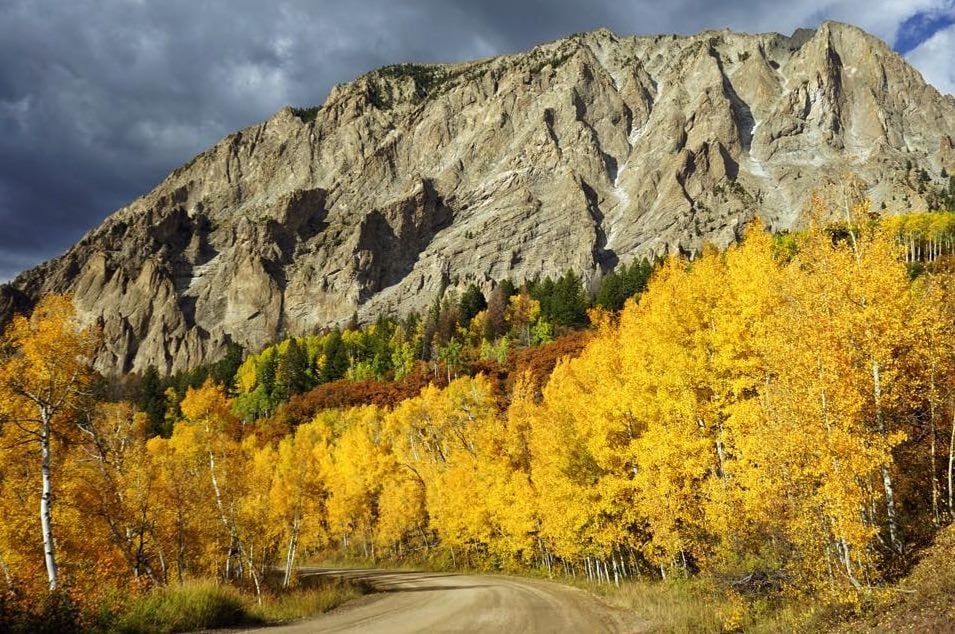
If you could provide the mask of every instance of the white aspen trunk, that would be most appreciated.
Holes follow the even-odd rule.
[[[235,526],[226,512],[217,479],[214,453],[210,449],[209,454],[211,479],[221,520],[225,528],[230,534],[230,540],[229,551],[226,568],[226,579],[229,576],[234,547],[238,547],[240,567],[243,563],[243,558],[248,563],[256,591],[257,601],[261,606],[262,601],[260,584],[252,558],[247,553],[239,537]]]
[[[55,545],[52,526],[52,487],[51,464],[50,427],[50,413],[45,410],[41,410],[42,429],[40,438],[41,448],[41,467],[42,489],[40,504],[40,516],[45,563],[48,576],[49,591],[57,590],[58,582],[58,569],[55,556]]]
[[[840,538],[837,542],[841,548],[842,557],[845,570],[848,578],[852,584],[857,590],[861,589],[861,585],[853,573],[848,546],[844,539]]]
[[[165,585],[168,579],[168,573],[164,553],[162,547],[158,545],[157,550],[158,554],[160,563],[160,568],[162,576],[162,580]]]
[[[229,545],[229,549],[225,564],[225,578],[228,579],[231,574],[231,563],[233,554],[232,550],[234,546],[234,533],[229,521],[222,501],[221,492],[218,483],[216,473],[214,453],[210,450],[209,454],[210,474],[218,512],[219,510],[220,520],[233,539]]]
[[[955,397],[950,399],[950,404],[952,420],[948,458],[947,489],[947,503],[950,516],[955,516],[955,505],[952,504],[955,502],[955,496],[953,496],[953,479],[955,479]]]
[[[296,552],[297,542],[298,524],[297,520],[294,521],[287,554],[285,571],[283,581],[283,588],[287,589],[290,585]]]
[[[930,429],[930,457],[931,479],[931,491],[933,522],[937,527],[940,523],[939,494],[939,485],[936,461],[936,437],[935,408],[934,397],[930,402],[930,415],[929,419]]]
[[[899,537],[894,496],[894,488],[890,471],[887,465],[883,464],[881,468],[881,473],[886,500],[887,519],[891,546],[896,552],[901,553],[902,549]],[[882,438],[886,439],[886,432],[881,407],[881,394],[880,367],[878,361],[872,361],[873,393],[876,412],[876,422],[878,431]]]
[[[5,581],[8,586],[12,583],[12,577],[9,568],[6,563],[4,558],[0,554],[0,569],[3,573]]]
[[[262,606],[262,595],[260,583],[251,552],[246,557],[249,566],[250,574],[252,578],[256,592],[256,596],[258,605]],[[239,545],[240,552],[244,553],[244,549],[240,540]]]

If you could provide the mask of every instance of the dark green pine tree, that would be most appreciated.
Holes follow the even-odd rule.
[[[262,355],[256,369],[256,378],[258,385],[262,386],[266,394],[271,397],[275,389],[276,384],[278,360],[275,346],[266,350]]]
[[[595,303],[600,306],[607,309],[617,311],[622,309],[626,300],[631,297],[635,297],[644,291],[653,271],[653,265],[650,261],[643,259],[634,261],[628,266],[623,266],[604,277],[598,290]]]
[[[243,348],[239,345],[230,341],[227,346],[227,350],[225,356],[213,365],[211,374],[214,381],[230,392],[234,389],[235,375],[243,360]]]
[[[487,301],[482,291],[477,285],[472,283],[467,288],[460,299],[458,307],[459,318],[462,325],[467,326],[476,315],[487,308]]]
[[[574,327],[586,326],[587,320],[586,312],[588,305],[588,300],[581,278],[573,270],[569,270],[554,283],[550,309],[553,323]],[[544,312],[542,303],[542,314]]]
[[[342,338],[341,331],[336,328],[328,336],[325,345],[324,356],[325,354],[325,361],[320,373],[319,379],[321,383],[326,383],[340,379],[344,377],[349,367],[349,360],[345,344]]]
[[[280,401],[288,400],[292,396],[302,393],[309,389],[308,362],[307,351],[300,345],[296,339],[291,338],[285,353],[281,357],[278,363],[276,372],[275,389],[273,393],[275,400]]]
[[[146,414],[148,421],[147,436],[151,437],[164,434],[165,428],[166,401],[162,380],[155,366],[149,366],[145,371],[142,378],[139,403],[139,410]]]
[[[502,295],[506,303],[510,298],[518,293],[518,289],[510,279],[506,279],[501,281],[496,288],[499,288]]]
[[[539,302],[540,306],[541,316],[546,320],[553,323],[556,322],[555,317],[560,308],[557,306],[556,287],[556,283],[548,276],[542,280],[535,279],[527,283],[528,291],[531,297]]]

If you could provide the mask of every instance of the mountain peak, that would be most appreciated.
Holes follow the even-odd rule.
[[[217,358],[231,341],[256,350],[280,335],[308,333],[347,320],[356,310],[362,319],[426,309],[441,292],[475,283],[487,290],[499,279],[520,280],[574,270],[593,282],[616,265],[639,257],[698,251],[707,242],[725,247],[756,216],[773,229],[795,228],[811,193],[837,191],[844,173],[863,182],[875,208],[888,212],[931,208],[944,171],[955,174],[955,100],[942,97],[881,41],[852,26],[828,21],[815,30],[750,35],[724,30],[691,35],[619,36],[604,28],[549,42],[522,53],[456,64],[394,64],[335,87],[319,108],[283,108],[269,120],[234,133],[171,174],[160,186],[107,219],[64,256],[26,273],[0,292],[0,313],[27,306],[45,292],[72,292],[81,317],[102,326],[107,341],[95,362],[105,372],[139,371],[152,364],[169,373]]]

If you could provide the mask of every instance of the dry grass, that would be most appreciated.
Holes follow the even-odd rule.
[[[817,632],[830,630],[830,611],[823,606],[811,606],[802,601],[788,601],[779,595],[745,597],[710,579],[698,577],[665,581],[627,581],[619,587],[588,584],[581,586],[606,600],[609,604],[637,615],[646,625],[646,631],[661,634],[705,634],[729,632],[777,633],[782,632]]]
[[[266,597],[261,606],[255,606],[250,610],[253,615],[267,622],[282,622],[300,619],[324,613],[346,602],[361,596],[365,591],[361,586],[339,579],[326,581],[317,587],[304,588],[272,596]]]
[[[703,634],[724,632],[725,628],[721,616],[722,598],[698,581],[650,582],[634,581],[622,584],[619,588],[611,586],[599,586],[593,590],[605,598],[610,604],[635,613],[650,624],[650,631],[678,634]]]
[[[109,631],[124,633],[161,633],[182,632],[260,622],[249,613],[246,598],[237,589],[210,581],[191,581],[181,585],[158,589],[136,598],[128,604],[113,624],[108,627]]]
[[[102,629],[108,632],[161,634],[246,625],[286,622],[317,615],[328,611],[360,595],[363,591],[360,587],[341,580],[330,581],[313,587],[297,589],[286,592],[264,595],[261,604],[255,598],[232,587],[207,580],[197,580],[174,586],[156,589],[130,601],[112,621]]]
[[[948,633],[955,632],[955,523],[938,532],[932,545],[922,552],[917,563],[909,574],[897,583],[882,590],[868,617],[859,619],[845,626],[842,631],[849,632],[907,632]]]

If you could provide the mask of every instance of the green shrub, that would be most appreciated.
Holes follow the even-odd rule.
[[[161,633],[182,632],[231,626],[261,621],[249,613],[242,595],[236,588],[207,581],[193,581],[181,585],[155,590],[132,601],[111,629],[116,632],[141,633]]]

